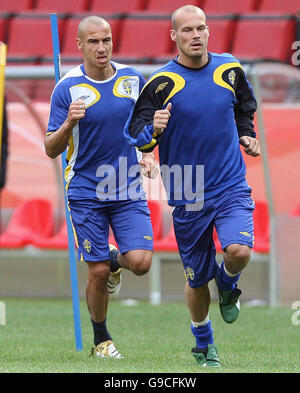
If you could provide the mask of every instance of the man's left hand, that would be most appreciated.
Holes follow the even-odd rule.
[[[245,153],[251,156],[255,157],[260,155],[261,154],[260,143],[257,139],[247,136],[243,136],[239,138],[239,142],[244,148]]]
[[[142,166],[141,170],[143,175],[149,178],[154,179],[157,175],[159,172],[159,168],[156,162],[155,162],[153,153],[143,153],[143,157],[141,161],[138,163]]]

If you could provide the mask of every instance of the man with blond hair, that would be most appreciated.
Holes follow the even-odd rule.
[[[253,217],[254,203],[251,197],[251,190],[245,179],[246,170],[240,147],[244,147],[245,153],[254,157],[260,155],[260,145],[253,128],[253,121],[256,104],[252,89],[238,60],[229,54],[216,54],[208,51],[209,30],[204,12],[198,7],[187,5],[176,10],[172,16],[171,38],[177,45],[179,55],[154,73],[150,78],[137,101],[124,130],[130,144],[145,152],[152,151],[158,144],[162,177],[168,197],[168,202],[172,207],[175,234],[186,277],[185,298],[191,317],[191,330],[197,343],[191,352],[201,366],[220,367],[220,362],[213,336],[213,331],[209,315],[210,298],[209,281],[215,278],[220,298],[219,304],[224,322],[231,323],[237,319],[239,312],[239,297],[242,291],[236,286],[241,272],[247,265],[253,245]],[[217,265],[213,233],[215,227],[224,252],[221,266]],[[165,167],[178,169],[172,178],[164,175],[172,171],[162,171]]]

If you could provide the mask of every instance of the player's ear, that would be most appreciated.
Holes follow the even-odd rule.
[[[170,36],[172,41],[176,42],[176,31],[172,29],[170,31]]]
[[[76,38],[76,40],[77,46],[79,50],[82,50],[82,43],[80,39],[78,38]]]

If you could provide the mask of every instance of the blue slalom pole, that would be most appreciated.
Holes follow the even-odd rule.
[[[79,296],[77,272],[76,261],[76,256],[74,242],[74,237],[67,200],[66,192],[64,192],[65,208],[66,219],[67,223],[69,256],[70,274],[72,294],[73,312],[76,350],[82,351],[83,347],[82,345],[81,324],[80,313]],[[51,26],[52,42],[55,71],[55,78],[56,84],[61,78],[61,64],[59,40],[58,25],[57,17],[56,13],[51,13],[50,17],[51,19]],[[63,176],[64,191],[66,188],[66,183],[64,175],[66,167],[66,150],[61,154],[62,160],[62,178]]]

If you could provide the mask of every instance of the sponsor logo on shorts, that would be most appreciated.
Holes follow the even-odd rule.
[[[247,232],[240,232],[241,235],[242,233],[242,235],[251,237],[251,235]]]
[[[86,238],[83,242],[83,246],[85,250],[86,250],[89,254],[91,250],[91,242],[87,239]]]

